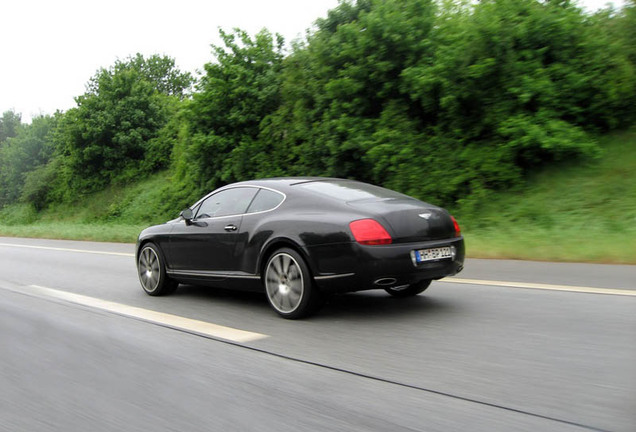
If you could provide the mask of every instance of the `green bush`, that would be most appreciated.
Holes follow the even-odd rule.
[[[6,206],[0,210],[0,224],[12,226],[17,225],[28,225],[38,221],[38,214],[34,206],[30,204],[14,204]]]

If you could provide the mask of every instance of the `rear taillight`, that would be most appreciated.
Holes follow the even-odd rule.
[[[459,225],[456,220],[452,215],[451,217],[454,227],[455,233],[455,237],[460,237],[461,235],[461,230]]]
[[[392,238],[382,225],[374,219],[363,219],[354,221],[349,224],[352,234],[357,242],[364,245],[383,245],[392,243]]]

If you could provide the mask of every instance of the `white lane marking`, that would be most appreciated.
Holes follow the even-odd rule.
[[[65,248],[55,247],[42,246],[30,245],[24,245],[9,243],[0,243],[0,246],[9,247],[25,248],[34,249],[46,250],[59,251],[81,253],[92,254],[107,255],[120,256],[133,257],[136,255],[132,253],[111,252],[101,251],[95,251],[80,249]]]
[[[545,290],[570,292],[630,296],[636,296],[636,290],[585,287],[534,283],[486,280],[476,279],[467,279],[451,277],[437,281],[439,282],[494,286]],[[134,253],[126,253],[99,251],[95,251],[79,249],[51,247],[43,246],[12,244],[14,243],[0,243],[0,246],[37,249],[80,253],[135,257]]]
[[[58,299],[73,303],[140,319],[145,321],[180,329],[217,338],[240,343],[253,341],[269,337],[267,335],[241,330],[174,315],[131,306],[82,295],[31,284],[28,288],[35,294],[40,296]],[[25,292],[22,290],[14,290],[18,292]]]
[[[521,288],[545,290],[584,293],[629,296],[636,296],[636,290],[601,288],[575,286],[534,283],[520,282],[498,281],[473,279],[466,279],[451,277],[437,281],[439,282],[466,284],[504,287]]]

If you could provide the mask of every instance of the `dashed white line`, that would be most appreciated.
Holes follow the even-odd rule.
[[[161,325],[215,338],[240,343],[250,342],[269,337],[268,335],[242,330],[179,316],[108,301],[92,297],[35,285],[31,285],[22,289],[11,289],[11,291],[32,294],[41,297],[57,299],[76,304],[106,311]]]

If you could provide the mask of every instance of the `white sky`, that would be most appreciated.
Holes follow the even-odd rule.
[[[175,59],[178,67],[184,71],[195,72],[212,60],[210,44],[219,44],[218,27],[228,30],[238,27],[253,34],[266,27],[272,33],[281,33],[287,42],[304,34],[316,19],[325,16],[328,10],[337,6],[338,0],[115,0],[104,1],[78,0],[2,0],[0,6],[0,113],[11,109],[22,114],[22,122],[29,122],[31,117],[40,114],[52,114],[58,109],[64,111],[76,105],[73,98],[84,93],[86,83],[100,67],[110,67],[118,58],[123,59],[138,52],[147,57],[153,54],[167,55]],[[596,9],[607,4],[607,0],[581,0],[587,9]],[[613,0],[614,5],[621,5],[624,0]]]

